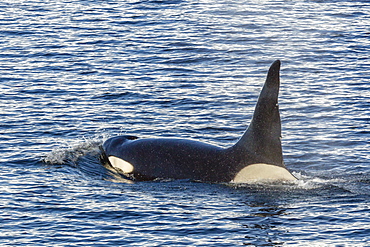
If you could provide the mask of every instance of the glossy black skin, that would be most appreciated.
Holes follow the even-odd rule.
[[[241,162],[241,158],[230,149],[226,149],[200,142],[183,139],[172,139],[166,138],[154,139],[144,139],[130,140],[123,136],[118,136],[110,139],[105,142],[103,147],[107,155],[119,157],[135,166],[135,178],[139,180],[148,180],[158,178],[189,179],[203,181],[230,181],[237,169],[232,166]],[[229,171],[234,169],[234,173]]]
[[[122,159],[130,163],[134,166],[134,172],[130,176],[137,180],[148,180],[158,178],[187,179],[202,181],[219,182],[228,182],[232,180],[239,171],[250,164],[263,163],[275,165],[286,168],[283,161],[281,142],[281,126],[278,103],[278,98],[280,79],[279,80],[280,61],[276,60],[270,67],[265,84],[257,102],[253,118],[249,127],[237,143],[231,147],[226,149],[212,145],[196,141],[181,139],[158,138],[142,139],[132,136],[119,136],[108,139],[103,145],[104,156],[114,156]]]

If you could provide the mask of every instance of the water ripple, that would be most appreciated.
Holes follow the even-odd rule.
[[[327,245],[364,246],[369,244],[369,137],[369,30],[369,4],[365,1],[205,1],[161,0],[109,1],[32,1],[0,2],[0,117],[0,150],[1,246],[31,245],[48,246],[134,245],[147,246],[169,245],[220,246],[252,245],[257,246],[318,246]],[[286,165],[301,179],[297,184],[263,185],[204,184],[187,181],[162,181],[131,184],[100,166],[98,159],[98,147],[109,135],[128,134],[143,137],[163,136],[192,138],[225,147],[235,142],[247,126],[269,65],[275,59],[282,59],[280,107],[283,127],[283,144]]]

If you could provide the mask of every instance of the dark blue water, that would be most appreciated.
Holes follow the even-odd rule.
[[[180,1],[125,1],[72,0],[71,1],[0,1],[0,246],[324,246],[370,246],[370,5],[367,0],[357,1]],[[280,105],[283,129],[283,144],[285,164],[301,180],[295,184],[270,185],[266,184],[246,185],[197,183],[190,181],[156,181],[129,184],[104,169],[98,162],[98,146],[108,137],[123,134],[151,137],[159,136],[190,138],[225,147],[234,143],[241,135],[248,124],[269,66],[276,58],[282,60]]]

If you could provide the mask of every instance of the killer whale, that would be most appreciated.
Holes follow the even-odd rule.
[[[280,83],[280,61],[276,60],[270,67],[263,87],[257,102],[250,125],[239,140],[232,147],[224,148],[188,139],[162,138],[149,138],[141,139],[135,136],[119,136],[110,138],[103,143],[101,158],[103,165],[108,166],[128,178],[134,180],[173,179],[188,179],[207,182],[223,182],[246,183],[262,180],[275,181],[292,181],[297,179],[287,170],[283,160],[281,140],[281,123],[278,102],[278,98]]]

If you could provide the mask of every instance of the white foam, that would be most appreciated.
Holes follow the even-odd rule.
[[[81,157],[87,154],[99,154],[99,145],[101,144],[101,140],[93,139],[84,139],[81,143],[81,140],[75,143],[65,143],[60,145],[65,147],[59,147],[54,149],[44,157],[43,156],[43,161],[50,164],[65,164],[66,162],[70,162],[74,163]]]

